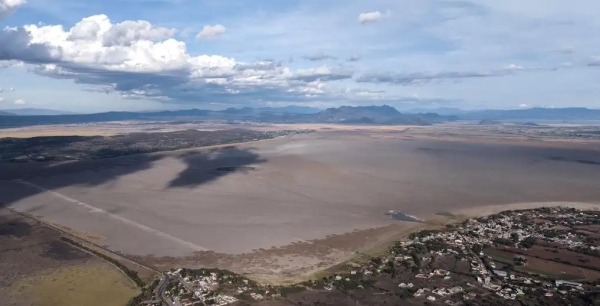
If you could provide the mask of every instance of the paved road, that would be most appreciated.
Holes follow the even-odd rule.
[[[164,296],[164,291],[166,287],[170,282],[170,278],[165,274],[162,275],[165,277],[161,278],[161,279],[156,291],[156,297],[160,300],[161,300],[163,305],[168,306],[172,305],[171,304],[168,299]]]

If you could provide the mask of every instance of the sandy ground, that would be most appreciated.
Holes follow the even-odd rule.
[[[326,131],[222,148],[198,149],[56,165],[33,164],[21,171],[0,171],[0,201],[14,209],[32,214],[100,239],[109,248],[139,258],[163,268],[181,264],[191,266],[220,266],[270,279],[274,275],[293,275],[311,273],[349,258],[424,225],[393,220],[384,215],[390,209],[441,222],[435,212],[448,211],[462,215],[487,213],[493,207],[506,208],[505,204],[530,202],[600,202],[600,189],[597,184],[600,174],[600,158],[596,152],[582,149],[546,148],[378,137],[372,132]],[[515,204],[515,208],[528,206]]]

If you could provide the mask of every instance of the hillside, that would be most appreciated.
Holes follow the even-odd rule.
[[[8,112],[4,111],[0,111],[0,116],[14,116],[15,114]]]

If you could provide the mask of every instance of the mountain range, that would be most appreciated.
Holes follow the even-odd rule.
[[[443,108],[439,110],[418,109],[402,112],[388,105],[381,106],[344,106],[322,110],[308,107],[291,106],[279,108],[270,107],[258,108],[230,108],[218,111],[194,109],[167,111],[143,112],[109,112],[90,114],[28,115],[14,115],[13,110],[6,112],[1,112],[0,127],[13,127],[35,125],[62,124],[73,124],[118,121],[187,121],[220,120],[231,122],[240,121],[249,121],[271,123],[328,123],[351,124],[406,125],[427,125],[444,122],[460,120],[480,121],[517,122],[541,120],[575,121],[582,120],[600,120],[600,110],[584,108],[536,108],[513,110],[491,110],[471,111],[449,108]]]
[[[297,107],[293,106],[281,108],[231,108],[220,111],[215,111],[195,109],[170,111],[148,112],[110,112],[90,114],[47,115],[31,116],[4,116],[0,121],[0,126],[7,127],[56,124],[73,124],[118,121],[139,120],[155,121],[192,120],[213,120],[265,122],[274,123],[319,123],[376,124],[419,125],[428,125],[439,122],[458,120],[456,116],[442,116],[434,113],[420,114],[404,114],[399,112],[393,107],[385,105],[383,106],[362,106],[356,107],[346,106],[321,110],[305,107]]]

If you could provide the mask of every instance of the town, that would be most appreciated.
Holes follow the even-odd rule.
[[[350,263],[340,270],[320,279],[307,281],[291,286],[263,285],[232,272],[215,269],[175,269],[165,273],[165,277],[154,293],[160,298],[152,300],[158,305],[261,305],[265,300],[280,301],[282,305],[299,305],[298,300],[320,299],[319,305],[345,305],[343,300],[370,301],[376,297],[377,301],[396,302],[409,299],[412,304],[439,305],[527,305],[532,302],[544,301],[548,305],[589,305],[600,300],[600,249],[600,211],[583,211],[571,208],[558,207],[517,211],[508,211],[482,218],[470,219],[458,224],[451,224],[440,230],[426,230],[412,234],[405,240],[396,242],[385,255]],[[323,296],[336,296],[343,292],[345,299],[333,298],[323,303]]]

